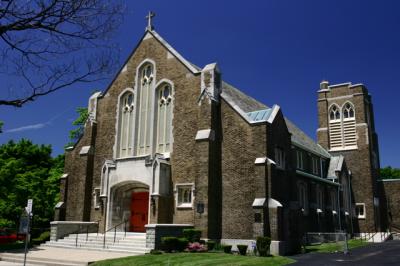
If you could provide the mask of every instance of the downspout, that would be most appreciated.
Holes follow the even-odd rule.
[[[351,172],[349,169],[348,174],[348,181],[349,197],[349,202],[351,207],[350,212],[351,231],[351,233],[352,235],[354,231],[353,226],[353,208],[351,192]]]
[[[338,203],[338,218],[339,226],[339,230],[342,231],[341,217],[341,213],[340,198],[340,189],[341,185],[340,182],[338,187],[337,185],[338,193],[337,199]],[[339,177],[338,180],[340,181]]]

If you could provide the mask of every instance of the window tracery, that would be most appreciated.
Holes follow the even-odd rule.
[[[132,91],[128,91],[121,96],[120,100],[119,109],[120,109],[119,114],[119,138],[118,157],[123,157],[132,156],[133,152],[133,137],[134,115],[133,113],[134,109],[134,94]]]
[[[172,89],[170,85],[163,83],[157,91],[157,95],[158,99],[157,100],[158,105],[157,106],[157,135],[156,152],[163,153],[170,152],[171,135],[172,119]]]

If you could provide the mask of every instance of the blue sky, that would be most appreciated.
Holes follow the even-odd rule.
[[[157,32],[187,59],[200,67],[212,62],[218,62],[225,80],[267,105],[279,104],[285,115],[315,139],[317,124],[317,91],[321,80],[326,79],[332,84],[346,82],[365,84],[373,98],[376,127],[380,142],[381,165],[400,167],[399,114],[397,107],[400,96],[398,85],[400,74],[400,1],[316,0],[290,1],[286,0],[208,1],[127,1],[127,15],[120,29],[115,33],[114,40],[121,48],[121,65],[141,37],[146,25],[145,16],[150,9],[156,12],[154,23]],[[87,105],[88,96],[95,90],[104,90],[110,81],[110,79],[98,83],[77,85],[41,98],[20,108],[0,106],[0,119],[5,122],[4,133],[0,134],[0,144],[12,139],[28,138],[39,144],[52,144],[55,155],[63,152],[63,147],[68,141],[68,132],[72,127],[71,123],[76,117],[75,108]],[[0,92],[0,97],[8,89],[3,87]]]

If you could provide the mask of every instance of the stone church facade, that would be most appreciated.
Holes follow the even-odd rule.
[[[362,232],[370,229],[379,230],[384,226],[379,212],[380,194],[377,183],[379,164],[378,141],[375,132],[371,99],[365,86],[347,84],[331,85],[322,81],[318,95],[318,111],[319,117],[318,144],[284,116],[282,109],[277,105],[269,107],[253,99],[223,80],[218,65],[213,63],[201,68],[187,61],[153,29],[148,27],[138,44],[110,85],[104,92],[98,92],[89,97],[89,115],[82,138],[66,151],[65,172],[61,179],[61,201],[58,205],[55,220],[66,221],[98,221],[102,231],[126,221],[131,232],[145,232],[148,224],[192,225],[202,231],[202,237],[229,243],[247,242],[259,236],[271,236],[276,253],[284,253],[297,250],[304,232],[332,232],[343,230],[350,232]]]

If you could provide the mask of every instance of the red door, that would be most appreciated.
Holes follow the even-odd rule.
[[[130,208],[131,212],[130,221],[130,231],[133,232],[145,232],[145,224],[147,224],[148,216],[149,193],[150,192],[132,192],[131,203]]]

